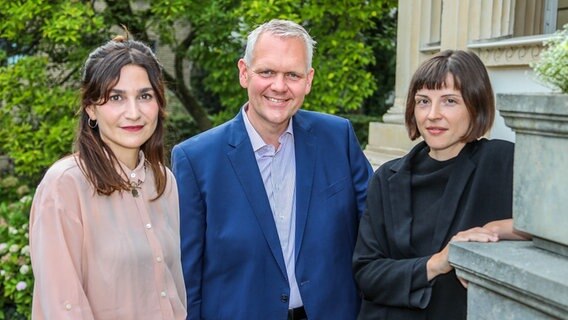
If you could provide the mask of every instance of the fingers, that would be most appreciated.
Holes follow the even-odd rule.
[[[459,232],[453,237],[452,237],[451,241],[476,242],[495,242],[499,241],[498,234],[492,231],[485,228],[480,227],[476,227],[463,231]]]
[[[427,278],[429,282],[434,278],[441,274],[449,273],[453,268],[448,261],[448,251],[447,246],[441,251],[431,256],[431,257],[427,262],[426,266],[427,270]]]
[[[460,277],[457,277],[460,282],[461,283],[463,287],[467,289],[468,285],[468,281]]]

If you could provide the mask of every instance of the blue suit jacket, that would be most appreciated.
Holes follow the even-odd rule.
[[[189,139],[174,147],[172,153],[173,169],[179,187],[181,214],[181,252],[188,302],[188,319],[286,319],[290,291],[282,252],[269,202],[241,113],[233,120]],[[296,160],[296,276],[305,309],[310,320],[327,319],[355,320],[360,306],[360,301],[353,278],[351,261],[358,230],[358,223],[364,209],[367,185],[373,170],[362,152],[349,121],[339,117],[301,110],[294,116],[293,124]]]

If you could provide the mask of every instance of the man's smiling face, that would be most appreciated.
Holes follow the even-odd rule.
[[[286,130],[289,120],[302,105],[305,97],[310,92],[314,69],[307,70],[307,56],[305,44],[301,38],[291,37],[283,38],[266,33],[260,35],[253,52],[252,64],[248,65],[242,58],[238,63],[240,85],[248,90],[249,101],[247,115],[255,129],[261,131],[265,130],[282,132]]]

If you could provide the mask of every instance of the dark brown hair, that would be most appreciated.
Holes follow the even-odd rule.
[[[115,191],[130,190],[131,186],[127,180],[117,172],[115,168],[120,167],[116,156],[111,149],[101,138],[98,127],[92,128],[88,125],[89,117],[86,111],[87,107],[105,104],[109,98],[111,90],[119,81],[121,69],[127,65],[138,65],[147,71],[149,80],[155,93],[159,108],[157,124],[155,131],[151,136],[141,147],[147,162],[155,177],[155,184],[157,192],[156,200],[164,193],[167,180],[166,171],[164,164],[164,127],[166,100],[165,95],[165,88],[161,65],[152,51],[148,46],[138,41],[129,40],[125,37],[119,36],[92,51],[84,64],[81,89],[81,106],[79,112],[79,121],[75,144],[75,148],[80,158],[79,165],[86,176],[95,188],[98,194],[109,195]]]
[[[458,50],[446,50],[436,55],[423,63],[414,74],[410,83],[406,101],[405,122],[410,139],[415,140],[420,136],[415,117],[415,95],[420,89],[438,90],[444,88],[447,75],[453,76],[454,82],[454,89],[459,90],[463,98],[471,120],[466,134],[460,140],[464,142],[469,142],[477,139],[490,130],[493,124],[495,113],[495,103],[493,91],[487,71],[483,63],[475,53]]]

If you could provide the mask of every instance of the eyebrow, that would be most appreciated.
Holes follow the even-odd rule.
[[[308,73],[304,71],[291,70],[287,71],[278,71],[271,67],[266,67],[260,66],[253,69],[252,70],[253,72],[258,73],[258,72],[271,71],[277,73],[283,73],[287,74],[289,73],[293,73],[301,75],[305,75]]]
[[[463,96],[460,94],[445,94],[441,96],[444,97],[458,97],[462,98]],[[429,97],[428,95],[420,94],[416,93],[415,96],[416,97]]]
[[[145,93],[151,91],[153,91],[153,88],[151,87],[145,87],[147,88],[143,88],[136,91],[139,93]],[[111,92],[121,94],[125,94],[126,92],[125,90],[117,89],[114,88],[109,91]]]

